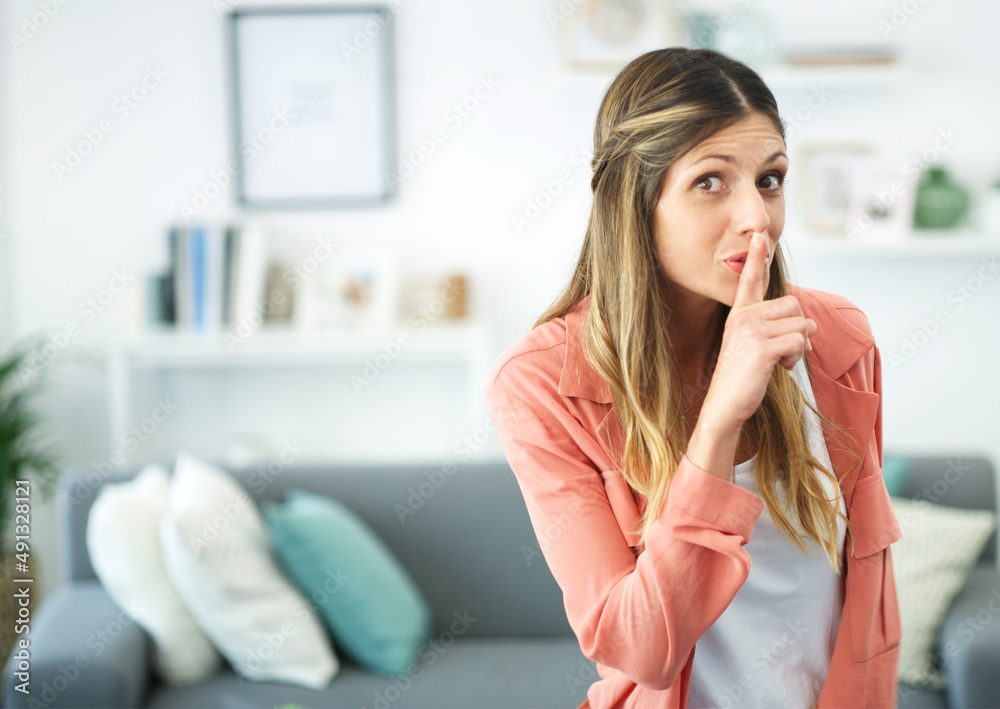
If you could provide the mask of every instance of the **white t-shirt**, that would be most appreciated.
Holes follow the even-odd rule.
[[[808,539],[812,553],[804,554],[776,527],[766,506],[744,548],[752,559],[749,576],[725,611],[696,643],[688,704],[691,709],[747,707],[774,707],[811,709],[816,703],[828,671],[839,626],[843,602],[843,579],[836,574],[818,544]],[[811,453],[829,470],[833,470],[819,418],[808,408],[804,410]],[[755,477],[756,456],[734,468],[735,484],[760,496]],[[791,371],[806,398],[815,407],[815,399],[803,357]],[[820,473],[828,497],[837,491],[841,513],[847,513],[838,485]],[[839,546],[843,551],[846,527],[839,518]],[[797,515],[792,511],[788,516],[797,524]],[[779,498],[785,502],[784,492],[779,485]]]

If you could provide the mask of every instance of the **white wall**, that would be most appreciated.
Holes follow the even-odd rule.
[[[3,171],[0,257],[11,259],[12,337],[80,324],[78,343],[126,332],[133,324],[140,279],[93,322],[83,322],[77,308],[122,269],[139,277],[165,265],[165,228],[212,174],[229,160],[230,105],[225,21],[208,0],[142,1],[91,0],[66,4],[20,50],[3,49],[0,118],[6,148],[0,156]],[[464,268],[472,277],[473,311],[491,325],[491,357],[515,342],[563,285],[577,254],[589,206],[589,170],[579,157],[590,150],[597,105],[610,76],[573,73],[561,63],[546,12],[556,1],[404,0],[395,22],[399,150],[406,156],[438,128],[448,136],[402,186],[398,200],[382,208],[261,214],[274,237],[273,252],[292,262],[303,257],[317,236],[332,235],[344,245],[383,244],[405,268]],[[950,322],[898,371],[883,362],[885,448],[907,451],[982,451],[1000,461],[996,427],[1000,387],[991,367],[1000,349],[1000,279],[993,278],[961,309],[949,302],[947,293],[976,274],[981,256],[929,259],[821,258],[795,248],[807,235],[794,202],[796,173],[793,152],[785,242],[801,284],[842,293],[866,310],[884,357],[900,348],[938,308],[949,308]],[[997,131],[1000,7],[985,0],[924,4],[890,36],[910,67],[910,80],[865,91],[839,89],[791,136],[790,149],[810,139],[859,138],[910,155],[930,146],[938,129],[952,127],[960,137],[944,158],[963,180],[977,187],[1000,171],[1000,136]],[[160,385],[180,397],[186,420],[136,452],[153,458],[173,448],[184,432],[211,432],[220,414],[301,404],[293,419],[277,417],[268,424],[332,443],[344,459],[453,459],[463,438],[486,424],[458,412],[468,394],[465,380],[444,368],[399,365],[362,397],[314,396],[316,390],[342,393],[345,373],[299,372],[275,380],[231,381],[214,378],[146,382],[136,393],[138,411],[152,406]],[[108,434],[105,374],[99,359],[87,361],[84,350],[60,355],[50,413],[67,461],[104,461],[120,443]],[[787,44],[879,43],[879,20],[891,20],[892,3],[768,3],[755,5],[773,12]],[[115,128],[80,167],[60,182],[51,165],[102,119],[112,119]],[[569,171],[568,187],[526,229],[516,230],[511,218],[563,171]],[[111,110],[116,97],[135,86],[153,65],[167,76],[125,120]],[[469,96],[485,76],[499,85],[469,118],[456,125],[444,120],[449,107]],[[5,36],[40,10],[33,0],[9,0],[0,12]],[[205,209],[205,219],[223,220],[239,215],[231,191]],[[780,91],[781,110],[790,115],[808,98],[808,91]],[[503,454],[492,437],[477,453],[492,456]],[[55,577],[50,544],[43,553],[50,581]]]

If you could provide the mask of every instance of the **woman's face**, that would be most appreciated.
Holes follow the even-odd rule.
[[[763,232],[771,256],[784,227],[785,206],[783,182],[788,166],[784,142],[770,119],[758,112],[707,138],[671,165],[665,174],[655,211],[653,229],[658,260],[666,276],[675,307],[695,311],[721,303],[733,306],[740,275],[725,262],[727,258],[748,252],[753,232]],[[770,268],[765,270],[765,292],[768,284]]]

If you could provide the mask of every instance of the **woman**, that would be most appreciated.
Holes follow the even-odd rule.
[[[845,297],[788,284],[779,241],[784,222],[783,184],[788,167],[783,128],[772,93],[751,69],[711,50],[672,47],[647,53],[627,65],[606,90],[596,123],[592,210],[580,258],[568,286],[530,332],[494,362],[486,388],[488,404],[550,569],[563,591],[568,618],[585,655],[596,662],[601,679],[590,687],[584,707],[894,707],[900,622],[888,546],[901,536],[882,477],[880,356],[865,314]]]

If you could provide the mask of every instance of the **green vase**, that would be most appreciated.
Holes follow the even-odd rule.
[[[970,199],[967,189],[951,180],[943,167],[935,166],[928,169],[921,178],[917,188],[916,203],[914,215],[914,227],[918,229],[947,229],[955,226],[968,211]]]

